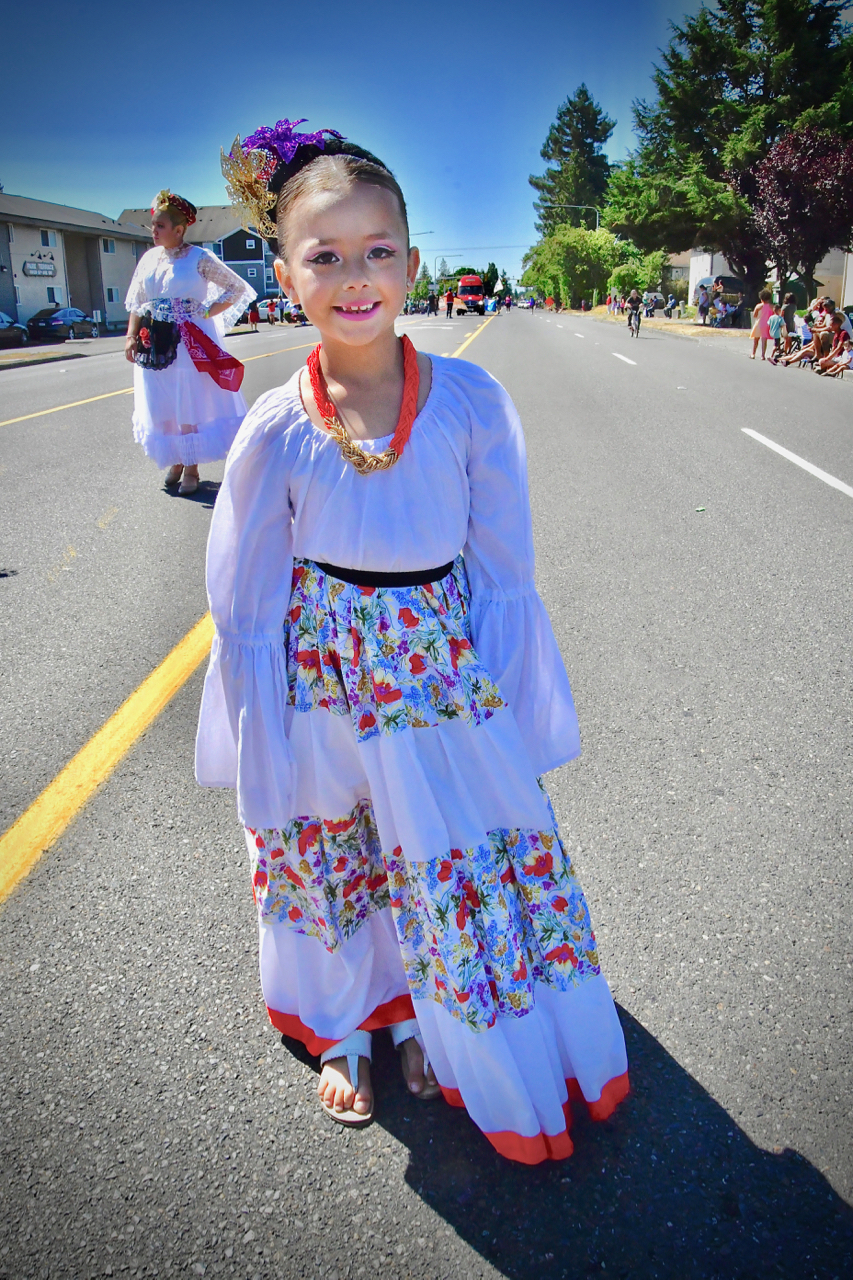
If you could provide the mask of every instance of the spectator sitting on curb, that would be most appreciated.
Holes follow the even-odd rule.
[[[835,303],[832,299],[825,299],[825,312],[827,324],[831,322],[832,317],[838,315],[842,329],[852,340],[853,338],[853,325],[845,312],[838,309]]]
[[[717,292],[714,299],[713,306],[714,313],[711,320],[712,327],[721,327],[725,322],[728,312],[728,307],[721,293]]]
[[[774,344],[773,351],[770,357],[771,363],[776,364],[783,352],[783,340],[786,336],[786,327],[782,312],[781,304],[777,303],[773,307],[773,311],[768,321],[769,335]]]
[[[825,330],[821,337],[821,344],[824,354],[815,362],[814,367],[815,372],[820,374],[826,372],[832,367],[837,356],[841,353],[848,338],[843,329],[839,315],[833,314],[830,322],[828,335]],[[829,350],[825,349],[829,344]]]
[[[850,339],[846,334],[841,334],[841,348],[827,359],[828,361],[822,371],[829,377],[843,376],[844,371],[850,367],[853,359],[853,346]]]
[[[797,333],[801,341],[800,349],[792,352],[788,355],[783,357],[778,363],[785,366],[803,361],[809,363],[815,359],[818,352],[816,337],[813,333],[806,318],[797,317]]]

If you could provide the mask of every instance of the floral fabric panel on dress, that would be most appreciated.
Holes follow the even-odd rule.
[[[601,972],[586,900],[555,826],[550,831],[504,830],[488,832],[488,842],[470,850],[450,850],[447,859],[407,864],[399,849],[385,859],[396,925],[412,999],[432,998],[475,1031],[492,1027],[497,1016],[521,1016],[533,1008],[536,982],[564,991]]]
[[[246,831],[253,869],[253,889],[260,916],[318,939],[333,952],[374,912],[391,905],[412,999],[433,999],[474,1031],[492,1027],[497,1016],[522,1016],[533,1008],[535,982],[565,991],[600,972],[594,935],[583,893],[557,831],[497,830],[475,849],[450,849],[446,858],[410,863],[399,846],[389,853],[382,852],[370,801],[362,800],[351,813],[335,821],[309,817],[295,819],[282,830]]]
[[[463,560],[459,557],[445,579],[422,586],[399,588],[356,587],[327,576],[312,561],[298,560],[294,563],[292,593],[286,631],[289,702],[299,713],[321,709],[351,717],[358,741],[408,728],[425,728],[456,718],[478,726],[506,703],[472,647],[469,620],[469,595]]]
[[[365,799],[349,814],[340,819],[296,818],[282,830],[246,831],[252,862],[254,897],[261,919],[280,921],[300,933],[316,938],[332,953],[374,912],[389,906],[389,891],[371,804]]]

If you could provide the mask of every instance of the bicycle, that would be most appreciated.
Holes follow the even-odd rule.
[[[639,309],[631,309],[629,313],[628,323],[630,333],[632,337],[638,337],[640,326],[640,319]]]

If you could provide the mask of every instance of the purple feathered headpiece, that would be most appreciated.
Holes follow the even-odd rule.
[[[310,133],[295,133],[297,125],[307,122],[305,118],[292,122],[286,119],[277,122],[274,127],[262,126],[243,140],[243,149],[263,151],[267,153],[270,159],[268,177],[278,167],[279,162],[290,163],[300,146],[313,145],[324,150],[325,142],[324,134],[343,140],[343,135],[332,129],[323,129]]]
[[[281,164],[289,164],[301,146],[314,145],[322,151],[325,147],[325,135],[345,141],[344,136],[332,129],[322,129],[312,133],[295,133],[296,126],[306,122],[303,118],[292,122],[285,119],[278,122],[274,127],[262,126],[242,141],[237,136],[228,155],[221,151],[221,165],[229,197],[241,218],[242,225],[248,229],[256,229],[263,238],[270,240],[275,238],[276,230],[269,214],[275,203],[275,196],[268,190],[268,184]]]

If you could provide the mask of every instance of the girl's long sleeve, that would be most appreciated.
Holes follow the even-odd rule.
[[[216,631],[204,686],[196,747],[196,775],[200,785],[236,788],[239,819],[251,828],[281,827],[290,819],[294,790],[294,758],[284,729],[288,689],[283,626],[290,596],[292,571],[292,536],[285,449],[277,412],[269,407],[269,397],[263,397],[248,415],[232,447],[211,525],[207,556],[208,597]]]
[[[471,403],[471,449],[468,461],[470,496],[468,539],[464,553],[471,590],[472,639],[479,656],[495,678],[514,715],[537,771],[543,774],[580,754],[578,723],[569,682],[549,617],[534,585],[534,554],[523,431],[514,405],[500,384],[483,372]]]

